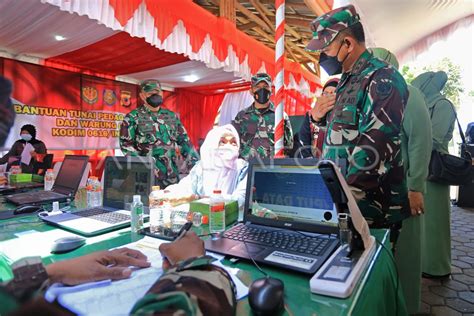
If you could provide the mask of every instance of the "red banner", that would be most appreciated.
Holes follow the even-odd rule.
[[[37,129],[37,138],[45,142],[48,149],[66,150],[83,149],[107,149],[118,148],[118,140],[120,124],[124,115],[137,106],[137,85],[120,82],[108,79],[99,78],[37,65],[4,59],[3,75],[13,81],[14,90],[12,97],[17,118],[4,147],[10,147],[18,138],[21,126],[25,124],[34,124]]]

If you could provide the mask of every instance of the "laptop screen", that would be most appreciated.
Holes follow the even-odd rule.
[[[309,224],[315,224],[334,227],[337,227],[337,213],[335,204],[321,174],[319,169],[315,166],[301,166],[288,164],[274,165],[254,164],[251,169],[251,173],[247,180],[252,182],[247,192],[248,196],[248,206],[247,211],[249,215],[272,220],[272,222],[284,222],[286,227],[290,225],[286,223]]]
[[[103,202],[104,206],[112,207],[122,209],[127,209],[127,203],[131,203],[133,199],[133,195],[141,195],[141,200],[145,206],[148,206],[148,197],[151,189],[153,178],[152,164],[150,160],[138,157],[107,157],[104,169],[104,200]]]
[[[89,158],[88,156],[70,155],[66,155],[54,183],[54,188],[65,188],[74,193],[77,189],[81,180],[86,166],[88,162]]]

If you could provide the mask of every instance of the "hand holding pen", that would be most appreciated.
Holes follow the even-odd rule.
[[[171,243],[164,243],[160,245],[159,250],[162,255],[163,259],[163,269],[167,270],[167,269],[181,261],[187,260],[187,259],[201,256],[205,254],[204,242],[197,236],[195,232],[189,231],[192,225],[187,223],[181,230],[176,240]]]

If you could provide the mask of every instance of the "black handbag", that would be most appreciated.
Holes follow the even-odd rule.
[[[452,155],[442,153],[436,150],[432,150],[431,158],[429,168],[428,181],[448,185],[458,186],[470,183],[472,175],[471,168],[472,170],[472,159],[470,154],[466,149],[465,143],[466,145],[465,137],[452,104],[448,100],[454,112],[462,142],[464,146],[461,146],[461,156],[459,157]],[[432,118],[434,110],[434,106],[430,117]]]

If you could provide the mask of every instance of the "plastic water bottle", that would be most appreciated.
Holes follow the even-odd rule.
[[[161,209],[163,202],[163,195],[160,190],[160,186],[153,186],[151,192],[149,196],[149,209],[150,215],[149,213],[150,233],[160,233],[160,231],[163,226],[164,221],[163,220],[163,215]]]
[[[141,201],[141,196],[139,195],[134,195],[133,198],[133,202],[131,206],[131,232],[136,233],[143,229],[143,204]]]
[[[102,205],[102,194],[101,185],[97,177],[93,176],[89,177],[86,188],[87,192],[87,206],[90,207],[98,207]]]
[[[54,184],[55,179],[53,169],[47,169],[44,179],[44,190],[46,191],[50,191],[52,188]]]
[[[225,201],[221,193],[221,190],[214,190],[211,196],[210,201],[209,224],[209,229],[211,234],[218,233],[225,231]]]
[[[162,203],[160,209],[160,216],[161,220],[159,229],[161,234],[168,236],[172,234],[171,232],[171,228],[172,224],[171,219],[172,206],[170,200],[170,196],[171,194],[169,190],[164,190],[163,193],[162,199]]]
[[[94,207],[98,207],[102,206],[102,187],[100,182],[98,178],[96,177],[95,176],[93,188],[94,188],[92,195],[92,199]]]

